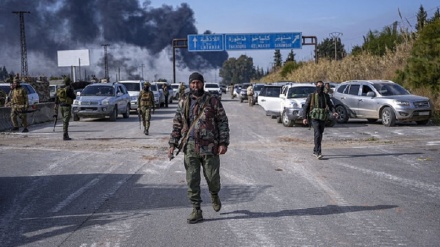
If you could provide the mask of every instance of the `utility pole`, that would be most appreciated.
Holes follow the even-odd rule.
[[[143,74],[144,76],[143,72],[144,64],[141,64],[140,68],[141,66],[141,80],[143,80],[144,79]]]
[[[19,15],[20,25],[20,32],[21,52],[21,76],[28,76],[27,54],[26,39],[25,34],[24,15],[25,14],[30,14],[30,12],[28,11],[15,11],[11,12],[14,14],[18,14]]]
[[[333,32],[329,34],[331,35],[330,36],[333,38],[335,46],[335,62],[337,59],[337,48],[336,44],[337,42],[337,38],[338,38],[344,34],[340,32]]]
[[[104,70],[105,74],[104,78],[109,82],[109,75],[108,60],[107,51],[107,47],[111,45],[109,44],[102,44],[102,45],[104,48]]]

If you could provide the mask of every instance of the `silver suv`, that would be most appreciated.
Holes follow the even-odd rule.
[[[404,122],[414,121],[420,125],[424,125],[428,123],[433,111],[431,102],[428,98],[410,94],[407,90],[398,84],[391,81],[383,80],[354,80],[343,82],[338,86],[333,95],[333,101],[339,116],[337,119],[338,123],[343,123],[347,122],[349,118],[359,118],[366,119],[372,123],[381,118],[384,126],[394,126],[397,121]]]
[[[77,99],[73,101],[72,109],[74,121],[79,121],[81,117],[104,117],[109,116],[111,121],[115,121],[118,116],[121,112],[124,118],[128,118],[130,111],[130,97],[126,88],[123,84],[117,83],[96,83],[94,84],[90,84],[84,88]]]

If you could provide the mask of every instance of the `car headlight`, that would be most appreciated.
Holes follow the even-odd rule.
[[[395,102],[394,100],[395,104],[402,106],[410,106],[410,102],[409,101],[405,101],[395,100]]]
[[[101,102],[102,105],[109,105],[109,100],[107,99],[103,100]]]
[[[137,100],[137,97],[135,96],[131,96],[131,100]]]
[[[287,107],[292,108],[298,108],[298,104],[295,102],[289,102],[287,106]]]
[[[73,103],[73,105],[80,105],[80,101],[78,100],[74,100]]]

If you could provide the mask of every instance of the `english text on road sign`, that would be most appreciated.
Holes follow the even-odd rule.
[[[188,51],[192,51],[196,52],[203,51],[224,51],[224,35],[222,34],[207,34],[205,35],[188,35],[187,37],[188,47]]]

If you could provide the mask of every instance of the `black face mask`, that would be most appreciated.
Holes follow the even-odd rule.
[[[144,87],[144,91],[147,92],[149,91],[149,87]]]
[[[316,92],[319,94],[323,93],[323,86],[317,86],[316,88]]]
[[[191,89],[191,94],[197,97],[199,97],[203,95],[204,91],[203,87],[202,89]]]

